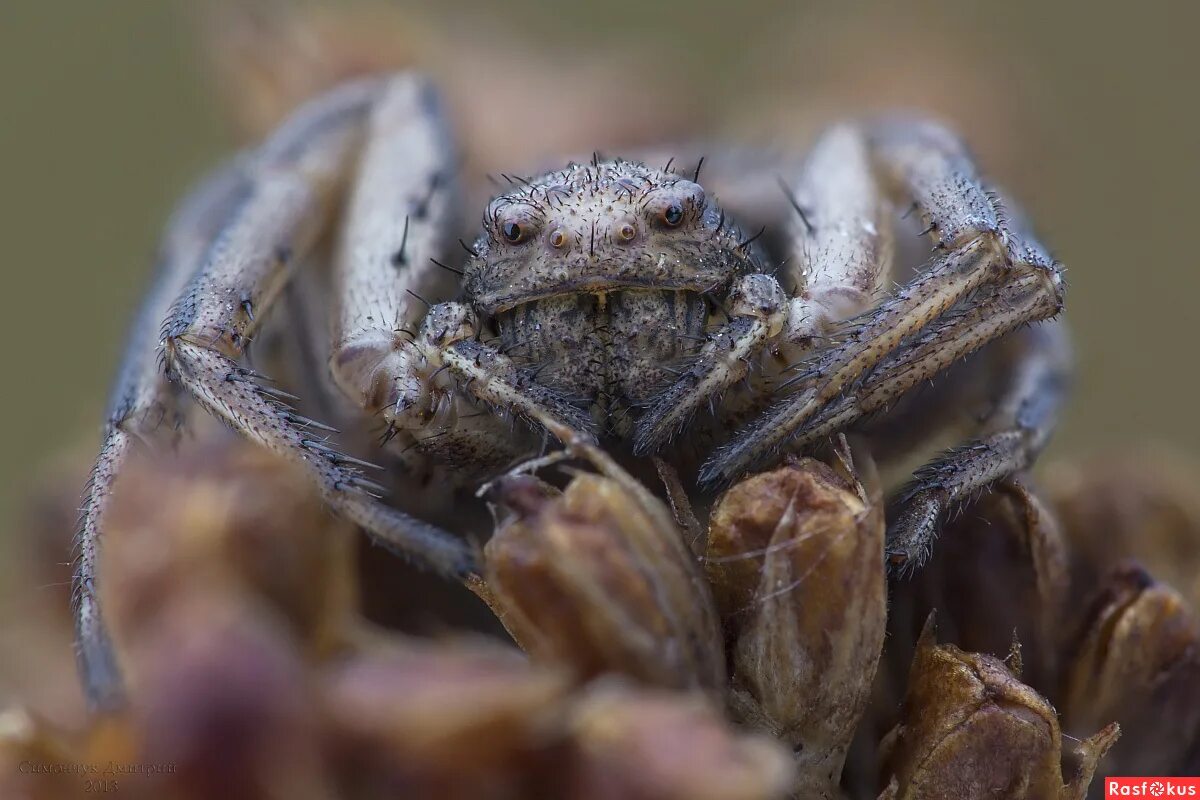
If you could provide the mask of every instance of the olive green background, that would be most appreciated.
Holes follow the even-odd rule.
[[[1188,4],[996,2],[877,3],[701,2],[485,3],[480,0],[443,0],[413,11],[452,42],[460,32],[524,52],[548,51],[547,60],[634,50],[651,63],[660,84],[681,86],[713,108],[737,108],[742,127],[753,129],[757,109],[745,106],[750,95],[762,109],[760,129],[790,118],[778,105],[804,106],[807,85],[825,87],[812,95],[814,116],[828,115],[848,105],[830,101],[829,85],[844,76],[849,99],[931,106],[965,131],[994,175],[1023,200],[1058,257],[1069,266],[1069,317],[1079,352],[1079,386],[1055,445],[1058,453],[1096,450],[1150,440],[1200,451],[1195,346],[1200,275],[1196,254],[1200,132],[1198,15]],[[3,330],[1,410],[6,427],[0,461],[0,516],[6,529],[38,468],[63,449],[93,444],[123,329],[138,295],[158,228],[179,192],[233,142],[200,62],[191,19],[183,2],[5,0],[0,5],[0,318]]]

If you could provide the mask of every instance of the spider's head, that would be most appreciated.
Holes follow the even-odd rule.
[[[483,232],[474,249],[479,254],[466,266],[465,287],[469,296],[486,314],[554,295],[603,292],[633,287],[702,292],[725,285],[736,275],[759,270],[752,248],[739,246],[746,238],[697,184],[671,172],[650,168],[640,163],[620,160],[568,165],[565,169],[541,176],[491,200],[483,217]]]

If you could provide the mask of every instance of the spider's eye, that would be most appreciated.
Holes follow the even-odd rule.
[[[551,246],[557,249],[561,248],[567,243],[567,237],[564,231],[560,228],[554,230],[549,237],[549,242]]]
[[[512,244],[518,244],[526,242],[537,236],[541,229],[539,209],[529,203],[514,202],[509,198],[501,197],[490,206],[485,216],[485,227],[496,240]]]
[[[668,227],[676,227],[682,222],[684,214],[683,207],[677,203],[671,203],[662,211],[662,220]]]
[[[625,223],[618,228],[618,235],[620,239],[627,242],[632,241],[635,237],[637,232],[635,227],[629,223]]]
[[[518,222],[509,221],[501,224],[501,233],[506,240],[511,243],[518,243],[524,241],[527,237],[529,227]]]

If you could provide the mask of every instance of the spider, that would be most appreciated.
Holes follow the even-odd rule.
[[[283,321],[285,350],[326,334],[282,299],[294,288],[330,302],[327,370],[311,367],[294,381],[313,388],[326,378],[351,406],[382,418],[382,447],[399,465],[412,495],[422,491],[415,475],[464,486],[538,452],[549,436],[599,440],[630,459],[658,453],[682,468],[701,496],[846,430],[860,431],[902,455],[931,431],[963,423],[952,411],[964,397],[983,398],[966,444],[943,452],[914,474],[890,510],[887,558],[899,568],[920,564],[948,512],[969,495],[1029,466],[1046,441],[1063,394],[1068,361],[1060,324],[1025,325],[1056,318],[1063,305],[1062,269],[1032,237],[1020,216],[982,181],[959,139],[935,122],[908,118],[839,125],[824,133],[803,161],[723,159],[712,158],[701,187],[701,158],[655,168],[649,160],[590,159],[531,178],[517,178],[485,207],[482,233],[453,267],[460,200],[453,148],[434,87],[419,74],[407,72],[348,83],[304,105],[258,146],[223,165],[182,202],[165,230],[153,284],[134,323],[82,510],[74,588],[79,660],[89,699],[95,708],[121,702],[121,681],[96,598],[96,558],[113,481],[138,441],[149,437],[190,398],[248,438],[304,466],[325,503],[389,548],[447,576],[474,574],[477,552],[467,541],[381,501],[382,488],[365,477],[369,464],[344,453],[327,424],[300,414],[294,398],[246,365],[246,349],[274,309]],[[909,393],[944,372],[935,393]],[[931,240],[932,254],[911,252]]]

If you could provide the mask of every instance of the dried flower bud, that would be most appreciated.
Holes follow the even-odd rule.
[[[900,676],[908,669],[924,619],[933,611],[937,611],[940,637],[968,651],[1001,655],[1008,652],[1015,636],[1024,649],[1023,680],[1045,692],[1057,684],[1058,657],[1069,631],[1063,620],[1069,588],[1068,554],[1063,535],[1050,510],[1026,487],[1010,483],[1002,485],[965,508],[940,537],[932,559],[893,597],[891,634],[886,657],[891,668]]]
[[[148,774],[125,778],[121,785],[126,792],[136,786],[146,793],[131,796],[189,799],[210,797],[331,800],[336,795],[323,755],[319,714],[311,700],[311,681],[297,641],[274,613],[259,604],[246,604],[247,596],[188,586],[160,611],[160,623],[147,631],[131,652],[133,685],[131,715],[137,752],[125,762],[153,767]]]
[[[1115,774],[1152,775],[1200,774],[1200,618],[1174,591],[1155,581],[1141,568],[1130,565],[1116,571],[1092,604],[1087,623],[1068,672],[1064,716],[1069,730],[1076,731],[1094,727],[1098,720],[1116,719],[1129,736],[1115,749],[1107,764]]]
[[[1064,785],[1062,774],[1062,737],[1055,711],[1043,697],[1017,679],[1003,661],[989,655],[967,653],[952,645],[936,645],[931,618],[922,634],[912,666],[902,719],[884,743],[885,779],[891,782],[888,796],[898,798],[953,798],[960,799],[1005,797],[1011,799],[1084,798],[1099,759],[1117,738],[1118,728],[1113,724],[1081,743],[1077,751],[1078,766],[1069,784]]]
[[[10,707],[0,711],[0,796],[7,798],[27,798],[31,800],[56,800],[82,794],[87,774],[63,771],[50,771],[53,767],[68,768],[81,761],[80,755],[71,749],[66,738],[56,731],[43,719],[19,707]]]
[[[712,600],[695,561],[667,509],[598,451],[581,446],[580,451],[604,469],[605,475],[579,474],[559,497],[548,498],[519,483],[522,514],[498,531],[485,548],[486,586],[475,586],[518,642],[535,660],[568,665],[584,678],[608,671],[623,673],[654,685],[672,688],[700,687],[714,693],[724,689],[723,649]]]
[[[401,15],[386,6],[327,9],[256,3],[249,6],[216,4],[201,11],[202,44],[226,109],[244,133],[256,138],[271,130],[297,104],[344,81],[365,75],[376,75],[411,66],[413,60],[412,45],[430,35],[418,14]]]
[[[354,610],[356,597],[351,530],[328,514],[303,474],[291,465],[250,442],[208,442],[169,460],[145,458],[133,461],[117,483],[103,551],[104,600],[119,641],[135,639],[151,626],[172,598],[193,589],[215,594],[235,593],[254,598],[282,616],[302,638],[319,650],[335,645]]]
[[[728,631],[734,632],[734,684],[750,696],[736,695],[742,717],[767,729],[795,748],[804,796],[833,795],[854,730],[866,706],[881,651],[886,621],[883,518],[878,503],[867,503],[860,491],[819,461],[807,460],[747,479],[725,494],[712,515],[708,551],[708,569]]]
[[[511,647],[467,641],[434,644],[411,640],[393,643],[333,669],[325,679],[324,703],[339,761],[365,795],[458,798],[531,796],[523,772],[547,745],[561,737],[561,716],[571,677],[562,671],[531,667],[526,658]]]
[[[1119,564],[1133,557],[1159,579],[1177,589],[1200,610],[1200,495],[1195,491],[1200,482],[1200,465],[1181,456],[1159,452],[1143,452],[1120,458],[1107,457],[1082,464],[1057,463],[1048,472],[1045,484],[1059,514],[1072,551],[1073,580],[1080,596],[1088,596]]]
[[[750,800],[785,797],[794,780],[788,752],[765,736],[736,734],[703,697],[633,689],[597,683],[577,704],[570,725],[573,741],[565,796],[580,800]]]

